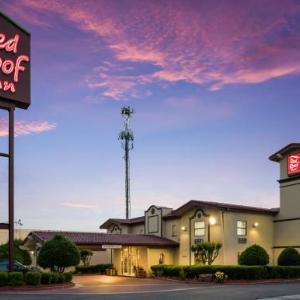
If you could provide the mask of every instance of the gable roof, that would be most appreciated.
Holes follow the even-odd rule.
[[[23,243],[24,245],[29,240],[34,240],[37,242],[44,242],[52,238],[56,235],[61,235],[72,241],[77,245],[90,245],[97,246],[106,245],[116,245],[139,246],[150,246],[173,247],[177,247],[179,244],[171,240],[152,235],[121,234],[113,234],[90,232],[83,232],[61,231],[32,231],[26,238]]]
[[[140,217],[128,219],[125,219],[111,218],[104,222],[99,228],[102,229],[106,229],[110,226],[115,224],[122,225],[130,225],[143,224],[144,222],[144,216]]]
[[[184,213],[190,209],[195,208],[207,207],[208,208],[216,208],[221,210],[237,212],[255,213],[262,214],[276,215],[280,209],[276,208],[272,208],[272,209],[241,205],[224,203],[207,201],[197,200],[190,200],[190,201],[186,203],[177,209],[172,211],[171,214],[165,216],[165,218],[172,217],[180,216]]]
[[[264,208],[249,206],[233,204],[224,203],[207,201],[197,200],[190,200],[190,201],[176,209],[171,211],[171,212],[163,217],[163,219],[171,219],[180,217],[187,211],[194,208],[199,208],[203,207],[210,208],[216,208],[225,211],[239,212],[271,215],[275,216],[279,212],[279,208]],[[144,224],[145,220],[144,216],[130,219],[117,219],[111,218],[106,221],[102,224],[100,226],[101,229],[106,229],[110,226],[114,224],[123,225],[129,225]]]
[[[291,143],[289,144],[283,148],[271,155],[269,158],[271,161],[278,162],[281,160],[283,155],[292,150],[299,149],[300,149],[300,143]]]

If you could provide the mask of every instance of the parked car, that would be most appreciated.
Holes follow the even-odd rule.
[[[36,267],[26,266],[17,261],[15,261],[15,271],[20,271],[24,272],[29,271],[36,271]],[[9,270],[9,263],[8,259],[0,259],[0,272],[4,272]]]

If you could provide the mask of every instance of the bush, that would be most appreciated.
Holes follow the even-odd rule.
[[[269,256],[265,249],[260,246],[255,244],[249,247],[244,251],[241,254],[239,258],[239,265],[256,266],[263,266],[268,264],[269,262]]]
[[[20,246],[22,245],[23,241],[19,239],[15,240],[14,241],[15,259],[19,262],[25,265],[31,265],[32,261],[31,257],[28,251],[26,250],[21,249]],[[0,259],[8,259],[8,247],[9,249],[8,242],[7,243],[0,246]]]
[[[51,276],[52,274],[48,272],[46,273],[41,273],[41,283],[44,284],[50,284],[51,282]]]
[[[57,276],[58,274],[57,279],[57,283],[64,283],[64,277],[63,273],[58,273]]]
[[[5,286],[8,284],[8,273],[6,272],[0,272],[0,287]]]
[[[37,272],[27,272],[24,276],[24,280],[26,285],[39,285],[41,282],[41,273]]]
[[[74,266],[78,265],[80,261],[80,254],[78,249],[74,243],[64,237],[60,235],[56,235],[50,240],[46,241],[40,250],[38,256],[37,261],[40,266],[44,268],[50,268],[51,271],[62,272],[64,271],[65,267]]]
[[[98,265],[84,266],[77,266],[75,270],[76,273],[87,274],[96,274],[94,273],[104,274],[106,269],[109,269],[113,267],[113,265],[111,264],[96,264]]]
[[[283,266],[295,266],[300,265],[300,255],[298,251],[294,248],[290,247],[288,247],[281,252],[278,258],[278,265]]]
[[[235,280],[259,280],[263,279],[284,278],[300,278],[300,266],[293,267],[285,266],[247,266],[243,265],[237,266],[227,266],[223,265],[219,266],[215,265],[204,265],[184,266],[162,265],[156,265],[151,267],[152,272],[154,276],[173,277],[182,278],[183,273],[187,279],[198,279],[200,275],[205,274],[209,274],[213,275],[217,272],[221,272],[225,274],[228,279]]]
[[[64,281],[65,283],[69,283],[72,282],[73,276],[74,275],[70,272],[65,272],[67,273],[63,273]]]
[[[24,281],[23,274],[22,272],[9,272],[8,275],[8,285],[11,286],[19,286],[23,285]]]
[[[51,284],[55,284],[59,282],[59,278],[58,274],[60,273],[52,272],[50,274],[50,282]]]

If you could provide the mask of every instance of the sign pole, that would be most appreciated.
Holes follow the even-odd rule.
[[[15,108],[13,104],[9,109],[9,134],[8,132],[9,138],[9,159],[8,170],[9,174],[8,187],[9,192],[8,196],[9,215],[9,271],[13,271],[14,269],[15,252],[14,249],[14,110]]]

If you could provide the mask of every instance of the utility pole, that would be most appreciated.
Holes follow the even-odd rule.
[[[130,162],[129,151],[133,149],[133,142],[134,138],[133,133],[129,126],[130,119],[133,113],[134,113],[133,109],[129,106],[124,106],[121,110],[121,114],[124,119],[124,130],[120,132],[119,136],[119,140],[123,141],[122,142],[122,148],[124,149],[125,153],[124,157],[125,163],[125,192],[126,212],[126,219],[130,218],[131,207],[130,198]]]

